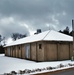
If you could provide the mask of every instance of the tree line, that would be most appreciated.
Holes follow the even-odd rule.
[[[63,30],[59,30],[59,32],[67,35],[74,36],[72,35],[73,31],[72,30],[71,32],[68,26],[62,31]]]

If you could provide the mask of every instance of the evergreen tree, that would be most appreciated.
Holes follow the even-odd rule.
[[[67,26],[63,31],[63,33],[69,35],[69,27]]]

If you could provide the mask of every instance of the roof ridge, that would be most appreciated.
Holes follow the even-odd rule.
[[[44,38],[48,35],[51,30],[49,30],[49,31],[42,40],[44,40]]]

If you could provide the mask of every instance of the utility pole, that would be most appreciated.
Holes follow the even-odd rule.
[[[73,55],[71,59],[74,60],[74,20],[72,20],[72,29],[73,41],[73,54],[71,55]]]

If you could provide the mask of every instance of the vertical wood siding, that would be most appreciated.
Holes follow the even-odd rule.
[[[69,60],[69,55],[70,57],[69,50],[69,43],[60,43],[62,44],[58,44],[58,60]]]
[[[44,61],[44,43],[42,42],[37,42],[37,61]],[[42,46],[41,50],[40,48],[39,50],[39,44],[43,45]]]
[[[22,53],[21,54],[23,59],[25,59],[25,46],[24,44],[20,47],[22,47],[21,51],[22,49]]]
[[[40,42],[37,42],[29,44],[18,45],[16,46],[6,47],[5,50],[5,54],[6,56],[10,56],[20,58],[26,59],[24,58],[36,61],[46,61],[61,60],[69,60],[73,55],[73,46],[72,42],[66,42],[58,43],[60,42],[55,42],[51,41],[53,42],[47,41],[42,42],[44,41]],[[41,48],[40,50],[39,45],[40,43],[42,47]],[[20,51],[18,47],[20,46]],[[9,50],[10,47],[10,52]]]
[[[46,50],[46,60],[48,61],[57,60],[57,44],[53,43],[47,43],[46,46],[47,47]]]
[[[36,60],[36,43],[31,43],[31,60]]]
[[[16,58],[20,57],[19,56],[18,50],[18,46],[16,46]]]

